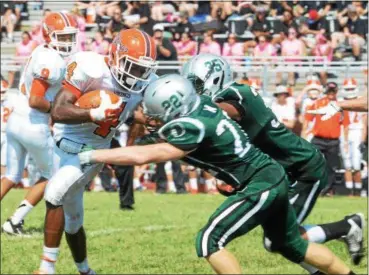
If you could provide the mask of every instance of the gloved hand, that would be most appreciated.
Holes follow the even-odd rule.
[[[89,150],[87,151],[83,151],[80,153],[78,155],[80,162],[81,165],[85,165],[87,164],[94,163],[92,159],[92,155],[94,151],[95,150]]]
[[[100,94],[101,100],[100,106],[98,108],[94,108],[90,110],[90,116],[93,122],[94,121],[99,121],[114,120],[118,119],[122,111],[122,99],[120,98],[118,102],[113,104],[111,101],[110,96],[106,94],[104,90],[100,90]]]
[[[322,118],[323,121],[327,120],[334,116],[334,115],[342,110],[337,104],[336,102],[332,101],[326,106],[319,109],[313,110],[308,110],[307,113],[314,114],[323,115]]]

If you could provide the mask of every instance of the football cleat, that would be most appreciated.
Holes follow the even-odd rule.
[[[17,224],[12,224],[14,223],[10,220],[12,219],[7,219],[7,221],[3,224],[2,229],[2,231],[8,234],[12,235],[16,235],[20,236],[24,235],[23,227],[24,223],[23,221]]]
[[[345,217],[346,221],[351,225],[351,227],[348,233],[343,239],[347,246],[353,263],[356,265],[358,265],[364,256],[364,250],[363,233],[365,225],[365,219],[363,214],[362,213],[359,213],[348,216]]]

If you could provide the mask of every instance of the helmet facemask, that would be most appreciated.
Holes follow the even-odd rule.
[[[146,87],[149,83],[149,76],[153,73],[155,73],[157,68],[157,64],[152,58],[146,57],[142,57],[139,59],[134,58],[127,55],[120,56],[116,54],[116,64],[111,64],[110,68],[113,75],[117,82],[124,88],[131,92],[137,93],[141,93]],[[138,88],[136,85],[138,82],[142,82],[142,86]]]
[[[343,92],[343,94],[344,98],[348,99],[352,99],[358,97],[358,88],[353,86],[351,87],[344,87]]]
[[[65,27],[64,30],[56,30],[51,32],[49,36],[50,40],[49,45],[55,49],[60,55],[64,56],[68,56],[76,52],[77,48],[77,37],[78,29],[73,27]]]

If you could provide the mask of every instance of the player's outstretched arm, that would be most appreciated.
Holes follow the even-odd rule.
[[[57,95],[54,102],[54,105],[51,111],[51,116],[53,121],[59,123],[73,124],[77,124],[87,122],[92,122],[92,118],[91,118],[89,109],[82,109],[75,105],[78,98],[75,94],[63,88]]]
[[[184,151],[168,143],[160,143],[156,144],[141,146],[132,146],[120,148],[88,151],[80,153],[79,156],[81,164],[100,162],[109,164],[122,165],[141,165],[149,163],[157,163],[172,160],[180,159],[187,155],[189,152]]]
[[[355,99],[340,101],[337,104],[341,109],[349,111],[366,112],[368,111],[368,97],[366,94],[365,96]]]

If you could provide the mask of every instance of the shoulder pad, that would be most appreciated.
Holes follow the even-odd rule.
[[[107,65],[105,62],[104,56],[101,55],[94,52],[77,52],[77,53],[73,55],[72,59],[77,63],[78,69],[82,72],[87,76],[93,78],[99,78],[103,76],[104,70],[105,69]]]

